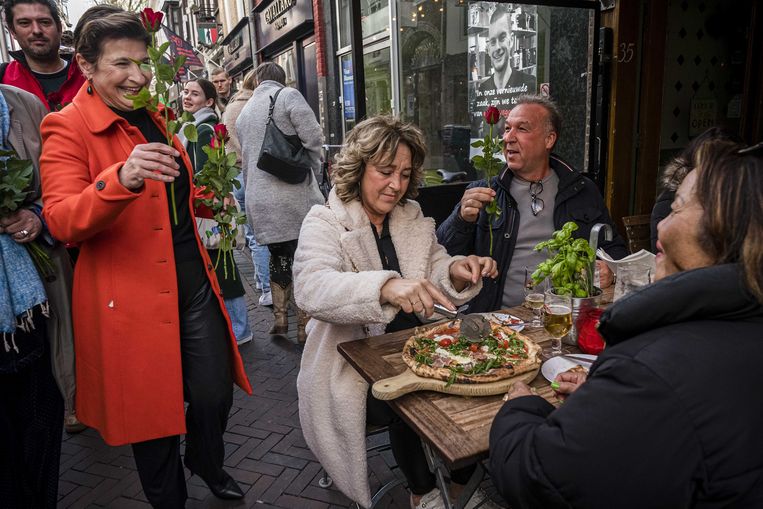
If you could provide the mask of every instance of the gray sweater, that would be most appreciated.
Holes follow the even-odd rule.
[[[325,203],[314,174],[320,169],[321,158],[322,130],[315,117],[314,113],[298,90],[287,87],[279,95],[273,115],[275,123],[285,135],[297,134],[312,157],[313,174],[299,184],[288,184],[258,168],[257,164],[265,132],[270,98],[283,85],[269,80],[259,84],[241,112],[235,125],[241,147],[242,169],[246,195],[246,213],[258,242],[264,245],[297,239],[303,219],[313,205]]]

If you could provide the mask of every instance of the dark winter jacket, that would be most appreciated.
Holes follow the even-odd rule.
[[[507,402],[495,417],[490,436],[490,462],[494,483],[513,508],[671,508],[763,508],[763,406],[761,402],[760,362],[763,357],[763,306],[745,289],[738,264],[728,264],[678,273],[623,298],[602,315],[600,329],[608,345],[592,367],[587,381],[557,409],[538,396],[521,397]]]
[[[598,223],[608,223],[613,229],[613,240],[599,245],[614,259],[620,259],[628,254],[625,243],[616,230],[601,196],[594,183],[555,155],[550,155],[550,165],[559,177],[558,190],[554,204],[554,227],[559,230],[567,221],[575,221],[579,227],[574,237],[589,239],[591,227]],[[493,257],[498,263],[499,277],[494,280],[489,278],[483,279],[483,291],[469,303],[469,312],[487,312],[501,308],[505,278],[511,263],[519,226],[519,212],[515,200],[509,193],[513,174],[506,166],[498,177],[493,178],[492,187],[496,192],[496,200],[503,213],[493,222]],[[465,222],[459,215],[460,202],[451,214],[437,229],[437,238],[451,256],[475,254],[479,256],[489,256],[489,238],[487,214],[482,209],[476,223]],[[469,187],[486,187],[486,180],[473,182]]]

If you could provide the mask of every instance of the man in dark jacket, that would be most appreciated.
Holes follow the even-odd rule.
[[[498,263],[500,275],[496,280],[485,279],[483,289],[470,303],[470,312],[485,312],[521,304],[524,300],[525,266],[532,270],[548,257],[547,253],[533,251],[534,245],[547,239],[566,222],[575,221],[579,227],[574,236],[588,239],[593,225],[604,222],[613,228],[613,240],[602,244],[602,248],[616,260],[628,254],[625,243],[616,231],[602,198],[594,183],[551,152],[558,136],[561,120],[555,104],[549,99],[536,95],[521,96],[506,120],[504,155],[508,164],[487,188],[485,180],[473,183],[465,192],[463,197],[452,213],[437,230],[438,241],[453,255],[475,254],[488,257],[490,240],[487,215],[484,210],[485,205],[495,199],[502,212],[493,223],[493,257]],[[613,276],[605,264],[599,263],[602,287],[610,286]]]
[[[56,4],[49,0],[6,0],[3,8],[8,29],[22,50],[9,52],[15,61],[0,66],[0,82],[20,88],[37,96],[48,110],[57,110],[69,103],[85,81],[71,54],[61,56],[59,51],[62,31],[62,23]]]

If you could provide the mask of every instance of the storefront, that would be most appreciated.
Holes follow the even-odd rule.
[[[245,73],[253,67],[253,62],[250,32],[250,26],[248,18],[242,18],[225,38],[222,43],[224,49],[222,62],[222,66],[233,79],[235,82],[240,83]]]
[[[595,172],[599,144],[591,143],[590,132],[593,124],[597,73],[598,2],[567,0],[561,6],[514,3],[453,0],[363,0],[355,14],[360,20],[353,20],[353,0],[331,0],[332,15],[336,23],[336,86],[341,96],[342,113],[338,125],[329,127],[329,131],[341,137],[355,125],[359,111],[367,116],[389,112],[420,126],[426,135],[429,152],[425,165],[429,183],[436,183],[441,175],[464,171],[468,180],[478,178],[468,161],[477,152],[470,144],[485,135],[481,112],[493,104],[507,114],[517,96],[523,93],[551,94],[561,109],[565,126],[556,148],[559,154],[581,170]],[[355,83],[354,76],[359,70],[353,63],[353,56],[362,55],[363,84]],[[353,46],[353,40],[362,40],[362,54]],[[360,27],[362,38],[353,33],[354,27]]]
[[[316,58],[317,60],[312,4],[311,0],[266,0],[257,5],[253,11],[255,22],[258,53],[258,62],[273,61],[279,64],[286,72],[286,85],[300,90],[318,118],[319,114],[318,84]]]

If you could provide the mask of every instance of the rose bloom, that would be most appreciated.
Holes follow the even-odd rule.
[[[144,8],[140,15],[141,21],[147,31],[152,32],[158,31],[162,22],[164,14],[163,12],[157,12],[150,8]]]
[[[228,132],[227,128],[224,124],[220,123],[219,123],[214,126],[214,131],[215,137],[221,140],[227,140],[228,138]]]
[[[483,114],[485,120],[488,124],[493,125],[497,123],[500,119],[500,112],[497,107],[493,106],[489,106]]]

